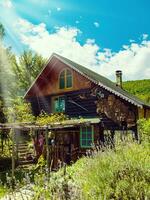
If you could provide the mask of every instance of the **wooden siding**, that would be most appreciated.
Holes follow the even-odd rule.
[[[95,101],[96,101],[96,97],[91,96],[90,98],[84,99],[80,99],[79,95],[86,92],[86,94],[89,94],[90,96],[90,89],[85,89],[87,90],[83,90],[77,91],[64,93],[64,94],[66,101],[66,109],[65,114],[71,117],[80,117],[78,116],[87,117],[92,117],[97,116],[96,110],[96,106]],[[28,101],[31,103],[33,114],[37,116],[38,115],[39,115],[42,110],[48,113],[51,113],[52,111],[52,99],[56,96],[50,95],[49,96],[39,97],[34,97],[28,98]],[[84,108],[81,108],[82,107]]]
[[[36,82],[36,85],[33,85],[32,89],[28,92],[28,96],[25,97],[27,98],[35,96],[44,96],[58,94],[66,92],[89,88],[91,87],[91,82],[87,79],[78,73],[71,69],[66,65],[60,61],[53,58],[49,64],[47,66],[42,74],[44,75],[40,75]],[[72,72],[73,78],[73,86],[72,88],[64,89],[59,89],[59,76],[61,72],[64,69],[68,69]]]
[[[49,96],[40,97],[36,96],[38,97],[32,97],[27,99],[31,104],[32,111],[35,116],[37,116],[42,112],[40,111],[45,111],[46,113],[50,113],[51,111],[51,106],[50,101],[51,103],[51,97]]]
[[[150,118],[150,109],[146,108],[146,109],[145,113],[146,111],[145,116],[146,119]]]

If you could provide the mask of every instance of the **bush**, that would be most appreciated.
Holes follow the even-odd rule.
[[[140,135],[143,140],[147,140],[150,141],[150,118],[148,119],[143,119],[145,118],[138,120],[138,126]]]
[[[147,144],[137,145],[139,144],[129,144],[126,146],[120,146],[116,149],[116,153],[111,150],[104,152],[99,151],[90,158],[84,158],[78,161],[74,166],[69,169],[69,173],[72,175],[73,179],[76,183],[81,189],[81,195],[80,199],[90,200],[113,199],[120,200],[124,199],[125,200],[130,199],[134,200],[140,199],[138,200],[149,199],[150,197],[150,176],[149,172],[150,166],[150,162],[149,149]]]

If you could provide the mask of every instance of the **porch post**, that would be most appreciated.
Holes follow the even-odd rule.
[[[48,138],[48,126],[46,126],[46,132],[45,136],[46,142],[46,155],[47,165],[48,171],[50,171],[49,166],[49,151]]]

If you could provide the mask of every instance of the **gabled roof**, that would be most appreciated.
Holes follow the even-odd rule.
[[[144,102],[133,95],[122,89],[114,83],[108,79],[93,71],[85,67],[70,60],[66,58],[55,53],[53,53],[47,63],[46,63],[45,67],[36,79],[34,83],[31,86],[25,95],[25,97],[35,83],[38,78],[46,67],[47,65],[53,57],[55,57],[59,60],[64,63],[71,68],[79,73],[83,76],[85,77],[97,85],[98,85],[110,92],[131,103],[137,106],[143,108],[141,107],[146,106],[150,107],[150,106],[144,103]]]

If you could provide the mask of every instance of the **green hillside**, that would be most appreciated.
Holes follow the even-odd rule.
[[[145,101],[145,102],[150,104],[150,79],[147,79],[143,80],[129,81],[123,82],[123,88],[127,91],[141,99]]]

